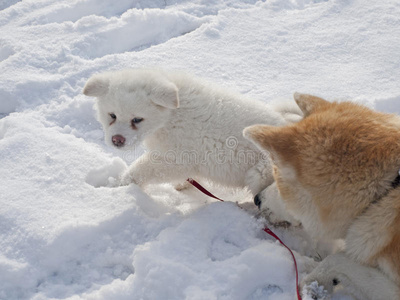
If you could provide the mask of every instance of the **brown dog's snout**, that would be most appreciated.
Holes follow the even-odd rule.
[[[124,145],[125,141],[125,138],[121,135],[115,135],[113,136],[112,137],[112,142],[116,147],[120,147]]]

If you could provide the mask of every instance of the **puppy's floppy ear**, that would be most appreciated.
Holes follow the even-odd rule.
[[[295,94],[294,92],[294,98],[299,107],[302,111],[305,117],[317,111],[322,108],[327,106],[331,104],[331,103],[319,97],[307,94],[301,94],[296,92]]]
[[[102,96],[108,93],[109,85],[109,79],[103,75],[99,74],[98,74],[96,75],[95,75],[90,78],[89,79],[85,85],[83,90],[83,94],[87,96],[96,97]]]
[[[168,108],[173,109],[177,109],[179,106],[179,100],[178,87],[173,83],[165,79],[162,79],[158,84],[153,87],[152,88],[150,92],[151,99],[155,104]]]

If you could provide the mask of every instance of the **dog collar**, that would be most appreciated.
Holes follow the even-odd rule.
[[[400,186],[400,171],[399,169],[397,177],[391,182],[391,186],[392,188],[387,190],[385,193],[378,198],[369,203],[369,204],[365,207],[360,215],[362,215],[372,206],[377,204],[382,199],[386,196],[387,196],[390,191],[394,189],[395,189]]]

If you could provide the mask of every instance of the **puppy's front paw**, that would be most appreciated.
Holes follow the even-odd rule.
[[[305,284],[303,287],[302,292],[303,295],[302,299],[305,300],[330,300],[331,298],[327,291],[325,290],[324,286],[320,285],[319,285],[317,281],[314,281],[309,284]]]
[[[115,186],[127,186],[131,184],[131,183],[138,184],[138,182],[129,171],[125,171],[118,179],[115,179]]]

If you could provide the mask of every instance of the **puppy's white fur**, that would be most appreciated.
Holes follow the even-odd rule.
[[[89,79],[83,91],[85,95],[97,97],[97,106],[98,118],[104,129],[106,142],[112,145],[112,136],[122,135],[126,140],[123,150],[130,149],[139,143],[143,143],[148,152],[134,162],[127,173],[121,177],[120,184],[124,185],[133,182],[142,186],[151,183],[169,182],[178,183],[189,177],[206,178],[223,185],[238,187],[247,186],[254,195],[273,182],[272,169],[269,157],[261,154],[254,144],[242,137],[242,130],[247,126],[260,123],[278,126],[300,120],[302,113],[296,105],[288,104],[274,107],[242,96],[183,73],[149,69],[132,69],[95,75]],[[131,121],[135,117],[144,119],[132,129]],[[116,117],[115,121],[109,116],[112,112]]]
[[[399,288],[381,272],[375,268],[368,267],[356,262],[343,253],[338,253],[329,256],[325,259],[303,280],[302,285],[307,288],[315,281],[326,289],[327,295],[319,295],[313,290],[303,291],[314,299],[323,300],[327,300],[337,293],[343,293],[350,296],[356,300],[385,300],[389,299],[398,300]]]
[[[278,224],[283,222],[287,222],[294,226],[299,226],[302,224],[298,220],[294,218],[292,214],[288,213],[284,203],[279,195],[279,191],[277,187],[275,182],[260,192],[259,195],[260,199],[262,199],[260,207],[260,211],[267,217],[268,221],[274,224]]]

